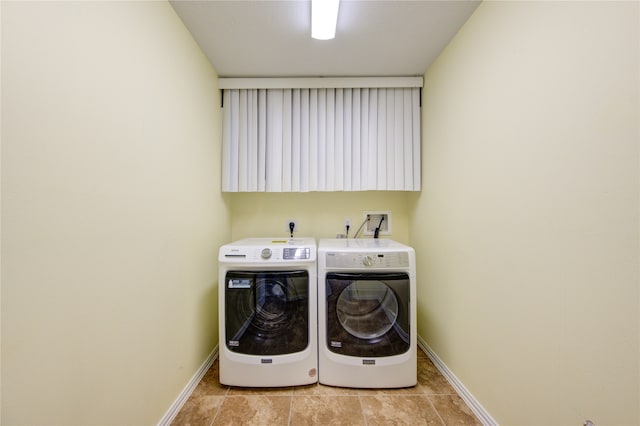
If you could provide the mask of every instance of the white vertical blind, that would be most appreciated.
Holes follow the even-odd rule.
[[[249,158],[248,153],[248,142],[250,138],[248,134],[250,127],[245,125],[245,126],[240,125],[238,131],[238,151],[237,155],[238,167],[238,189],[241,190],[248,187],[248,173],[249,169],[248,162]],[[250,116],[248,112],[249,103],[248,101],[249,91],[244,91],[239,93],[239,116],[243,121],[247,120]]]
[[[351,178],[349,185],[345,189],[350,191],[355,190],[352,188],[360,188],[361,184],[361,180],[360,176],[362,168],[361,167],[362,162],[360,146],[360,140],[361,136],[360,127],[361,120],[360,113],[360,89],[355,89],[351,91],[351,97],[352,107],[350,120],[346,120],[346,126],[350,126],[349,131],[345,133],[351,143],[350,158],[345,157],[345,163],[347,166],[347,173],[349,173]]]
[[[293,91],[292,98],[292,120],[291,124],[292,128],[291,139],[291,189],[290,187],[291,192],[300,192],[302,184],[301,174],[301,170],[303,160],[302,147],[303,145],[301,131],[302,126],[301,107],[301,95],[300,91]],[[293,176],[298,176],[298,179],[293,178]],[[297,140],[297,144],[293,142]]]
[[[319,165],[318,146],[319,133],[318,130],[319,123],[318,114],[318,89],[310,89],[309,118],[309,124],[310,128],[309,135],[310,140],[309,163],[309,180],[308,191],[314,191],[318,190]]]
[[[292,192],[292,183],[293,155],[292,137],[293,131],[293,99],[291,89],[284,89],[282,121],[282,138],[283,142],[282,149],[282,192]],[[299,165],[299,159],[296,159],[295,163]]]
[[[266,125],[267,121],[266,106],[266,90],[261,88],[258,92],[257,109],[257,124],[255,131],[257,134],[258,145],[257,154],[257,183],[256,187],[258,192],[264,192],[266,189],[266,176],[267,152],[266,145],[267,147]],[[253,192],[254,184],[246,190]],[[224,172],[224,163],[223,165],[223,174]],[[223,139],[223,144],[225,143]]]
[[[411,101],[412,108],[411,109],[412,118],[411,123],[412,135],[411,140],[414,141],[411,145],[412,150],[413,162],[412,172],[410,175],[406,175],[409,182],[413,176],[413,187],[416,191],[420,190],[421,184],[421,150],[420,152],[421,142],[415,143],[415,141],[421,141],[421,130],[420,128],[421,116],[419,108],[415,108],[415,105],[420,105],[420,92],[416,90],[412,90],[411,93],[412,100]]]
[[[419,87],[393,87],[385,88],[224,89],[222,189],[227,192],[289,192],[389,190],[420,191],[420,122]]]
[[[317,151],[318,161],[318,168],[317,189],[320,191],[326,191],[326,177],[327,157],[327,153],[330,149],[327,143],[327,114],[326,97],[327,90],[318,90],[318,113],[317,117],[318,125],[317,129],[318,133]]]

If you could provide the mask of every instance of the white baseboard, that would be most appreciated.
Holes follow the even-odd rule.
[[[455,375],[444,363],[420,336],[417,336],[417,345],[426,353],[436,367],[447,380],[482,423],[484,426],[497,426],[498,424],[481,404]]]
[[[200,367],[178,396],[158,423],[158,426],[169,426],[193,392],[206,373],[217,358],[218,356],[218,345],[216,345],[205,361]]]

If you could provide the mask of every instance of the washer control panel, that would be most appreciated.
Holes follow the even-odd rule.
[[[378,268],[382,269],[391,268],[409,268],[409,256],[407,252],[382,252],[378,253],[364,252],[326,252],[326,266],[332,268],[370,268],[374,269]]]
[[[288,247],[283,249],[283,259],[288,260],[300,260],[309,259],[311,255],[311,249],[308,247]]]
[[[315,241],[308,239],[303,240],[295,239],[291,240],[265,239],[256,239],[258,240],[247,239],[221,247],[219,255],[219,260],[228,263],[239,263],[254,262],[274,264],[288,262],[300,263],[307,262],[315,262],[316,258],[316,252]]]

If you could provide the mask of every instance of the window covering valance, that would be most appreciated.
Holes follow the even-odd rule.
[[[308,77],[286,78],[218,78],[218,85],[220,89],[282,89],[297,88],[301,89],[352,88],[421,88],[424,81],[423,77],[408,77]]]
[[[420,88],[406,88],[315,88],[293,89],[225,89],[223,96],[223,139],[222,190],[228,192],[287,192],[391,190],[420,191]]]

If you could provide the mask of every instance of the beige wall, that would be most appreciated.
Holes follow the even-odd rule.
[[[410,231],[408,221],[407,196],[411,193],[401,192],[370,191],[372,192],[323,192],[301,193],[229,193],[224,195],[231,207],[232,223],[232,236],[234,240],[250,237],[288,236],[287,222],[291,219],[295,220],[299,229],[295,236],[315,237],[317,241],[322,238],[335,238],[337,234],[344,233],[345,219],[351,219],[350,237],[354,234],[363,221],[363,211],[391,211],[391,235],[380,238],[390,238],[403,243],[408,243]]]
[[[156,424],[217,343],[217,248],[230,239],[228,208],[219,191],[219,97],[215,73],[167,2],[2,2],[2,423],[27,425]]]
[[[301,236],[334,237],[349,217],[355,232],[364,210],[392,210],[394,239],[417,247],[419,286],[419,333],[501,424],[581,424],[587,417],[599,424],[639,424],[638,149],[638,3],[538,3],[484,2],[427,75],[423,99],[423,193],[384,192],[285,194],[219,194],[219,97],[212,69],[168,4],[153,2],[2,3],[2,397],[2,424],[155,424],[217,343],[216,255],[220,244],[251,236],[286,236],[286,220],[297,220]]]
[[[423,100],[423,191],[410,200],[411,242],[418,257],[418,332],[501,425],[577,425],[589,418],[599,425],[640,425],[640,377],[638,153],[639,131],[639,4],[635,2],[484,2],[425,76]]]

